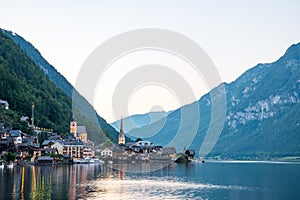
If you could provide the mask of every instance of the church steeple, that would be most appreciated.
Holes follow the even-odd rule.
[[[120,128],[120,130],[118,140],[118,144],[125,144],[125,137],[123,127],[123,120],[121,115]]]
[[[70,133],[73,134],[73,135],[76,139],[77,135],[77,122],[75,117],[73,116],[75,115],[73,115],[70,122]]]

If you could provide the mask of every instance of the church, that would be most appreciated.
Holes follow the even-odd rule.
[[[73,134],[74,138],[79,139],[83,142],[87,142],[88,138],[87,140],[87,134],[86,127],[84,126],[78,126],[77,123],[76,118],[73,116],[70,123],[70,133]]]
[[[125,137],[123,127],[123,120],[121,116],[120,129],[118,140],[118,144],[124,144],[125,146]]]

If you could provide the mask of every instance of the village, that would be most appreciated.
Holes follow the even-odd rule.
[[[63,136],[57,133],[55,133],[50,129],[41,128],[34,125],[34,103],[32,103],[32,115],[31,124],[27,124],[33,129],[34,134],[23,133],[21,130],[15,130],[14,127],[8,126],[0,122],[0,167],[6,167],[11,168],[16,165],[33,165],[56,164],[96,164],[129,163],[133,164],[143,162],[166,162],[175,161],[177,157],[176,150],[174,147],[167,147],[157,146],[151,142],[138,139],[134,142],[126,142],[121,119],[120,130],[118,139],[118,143],[111,146],[95,146],[93,142],[88,139],[88,134],[85,125],[79,125],[74,115],[70,121],[70,134],[67,136]],[[1,100],[1,107],[9,110],[9,105],[7,101]],[[20,120],[26,120],[28,117],[21,116]]]

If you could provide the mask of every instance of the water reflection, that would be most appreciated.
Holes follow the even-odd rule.
[[[139,198],[144,199],[192,199],[196,198],[213,199],[227,198],[242,199],[246,197],[253,199],[261,199],[267,197],[270,199],[300,199],[299,188],[300,172],[299,165],[282,165],[260,164],[251,163],[247,164],[223,163],[210,163],[190,165],[180,165],[172,164],[156,171],[147,172],[148,170],[160,166],[154,166],[145,163],[145,164],[132,165],[124,164],[104,166],[98,165],[73,165],[51,166],[18,166],[11,169],[5,168],[0,170],[0,199],[113,199],[135,199]],[[135,173],[145,169],[145,173]]]
[[[12,169],[0,169],[0,176],[1,183],[0,188],[0,199],[6,198],[11,199],[73,199],[83,198],[87,197],[91,198],[91,194],[94,192],[100,193],[113,197],[112,193],[116,192],[115,189],[118,188],[118,194],[122,197],[123,194],[128,194],[126,190],[128,186],[126,180],[126,171],[131,171],[132,173],[128,176],[139,176],[139,172],[146,171],[150,171],[153,169],[162,168],[161,164],[154,165],[145,163],[137,165],[125,164],[103,166],[101,165],[73,165],[51,166],[17,166]],[[166,166],[164,171],[160,170],[156,172],[160,176],[164,176],[166,172],[176,171],[174,165]],[[93,186],[95,178],[98,181],[103,181],[103,188],[96,188],[94,184]]]
[[[101,166],[91,165],[67,165],[63,166],[17,166],[12,169],[0,169],[0,179],[1,183],[0,188],[0,199],[48,199],[75,199],[80,196],[85,195],[87,191],[87,187],[86,183],[90,180],[95,178],[101,171]]]
[[[34,167],[33,165],[32,170],[31,187],[30,198],[33,199],[51,199],[52,184],[51,183],[52,178],[52,174],[49,170],[49,168],[44,169],[46,170],[46,171],[41,177],[40,175],[42,174],[41,170],[43,170],[43,169]],[[25,177],[25,167],[22,167],[22,177]],[[24,198],[24,193],[21,189],[21,194]]]

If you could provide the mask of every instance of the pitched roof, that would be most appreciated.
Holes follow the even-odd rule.
[[[80,140],[67,140],[66,142],[65,140],[63,144],[66,145],[84,145],[82,141]]]
[[[21,131],[19,130],[10,130],[9,133],[11,137],[19,137],[21,133]]]
[[[86,127],[84,126],[77,126],[77,133],[80,133],[78,134],[82,133],[86,133]]]
[[[50,160],[48,161],[53,160],[53,158],[49,156],[41,156],[37,159],[38,161],[43,160]]]
[[[50,135],[49,140],[57,140],[61,139],[61,136],[60,135],[54,135],[56,136],[51,136]]]
[[[9,103],[5,100],[1,100],[0,98],[0,104],[5,106],[9,106]]]
[[[49,145],[50,141],[51,142],[55,143],[51,140],[44,140],[44,143],[43,141],[42,146],[47,145]]]

